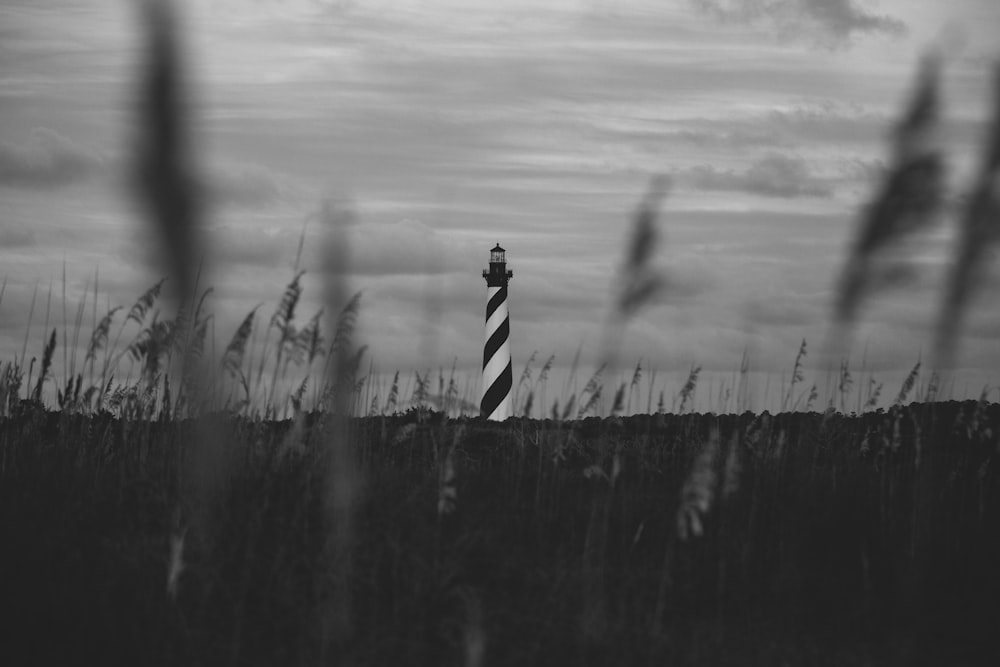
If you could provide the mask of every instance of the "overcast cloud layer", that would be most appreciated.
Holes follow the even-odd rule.
[[[932,44],[945,48],[943,130],[955,196],[975,166],[988,108],[1000,6],[993,0],[914,3],[908,0],[713,0],[494,2],[357,2],[218,0],[180,3],[187,62],[193,81],[200,168],[211,207],[206,232],[220,346],[256,303],[276,304],[293,271],[300,235],[305,229],[303,321],[321,302],[323,230],[317,213],[327,199],[354,211],[344,235],[352,253],[347,280],[365,293],[362,328],[380,369],[408,371],[453,363],[474,373],[481,355],[486,287],[479,276],[494,242],[505,246],[515,277],[510,290],[515,373],[534,349],[568,367],[579,344],[592,362],[633,212],[654,174],[667,175],[673,184],[659,220],[664,241],[655,260],[668,276],[666,292],[628,327],[623,357],[681,373],[694,364],[729,372],[747,348],[761,371],[787,372],[803,336],[816,345],[806,366],[827,368],[817,351],[828,329],[832,287],[858,216],[888,158],[887,137],[913,83],[919,56]],[[65,260],[70,315],[97,271],[102,305],[129,305],[159,274],[149,263],[152,238],[129,198],[130,112],[140,50],[136,7],[119,0],[5,0],[0,9],[0,272],[8,281],[0,312],[0,360],[20,355],[33,289],[43,304],[51,282],[59,299],[48,321],[61,327],[61,275]],[[853,355],[887,377],[901,377],[928,348],[955,220],[947,218],[920,252],[921,279],[909,290],[884,294],[866,306]],[[1000,314],[979,298],[957,361],[976,383],[1000,362]],[[37,306],[27,356],[40,354],[43,305]]]

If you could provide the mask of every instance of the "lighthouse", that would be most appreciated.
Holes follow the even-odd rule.
[[[485,344],[483,358],[483,384],[481,406],[481,415],[491,420],[502,421],[513,415],[512,384],[512,368],[509,338],[509,315],[507,303],[508,283],[512,276],[512,271],[506,269],[505,250],[498,244],[491,250],[489,268],[482,272],[488,288],[486,315]]]

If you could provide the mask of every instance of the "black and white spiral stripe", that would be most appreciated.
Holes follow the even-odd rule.
[[[488,291],[488,300],[486,312],[486,339],[483,358],[483,394],[481,404],[481,414],[491,420],[503,420],[513,415],[512,386],[512,369],[509,338],[509,314],[507,304],[507,285],[497,287],[489,286]]]

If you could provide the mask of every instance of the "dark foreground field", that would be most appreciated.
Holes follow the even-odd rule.
[[[2,664],[537,665],[561,664],[828,665],[1000,665],[1000,462],[997,446],[999,406],[953,401],[855,417],[816,414],[640,417],[573,422],[449,420],[426,414],[349,421],[333,431],[317,416],[289,438],[290,423],[257,423],[225,417],[197,422],[132,422],[30,410],[0,420],[0,655]],[[346,431],[355,470],[350,517],[330,517],[329,439]],[[192,507],[189,462],[208,437],[228,442],[219,482]],[[167,592],[172,564],[177,588]],[[184,552],[170,550],[184,534]]]

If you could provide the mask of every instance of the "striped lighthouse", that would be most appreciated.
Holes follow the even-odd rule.
[[[505,250],[498,244],[491,250],[489,268],[482,272],[488,287],[486,315],[485,345],[483,359],[483,389],[481,404],[481,415],[491,420],[501,421],[513,415],[512,384],[512,368],[509,338],[509,314],[507,304],[508,283],[512,276],[512,271],[506,269]]]

